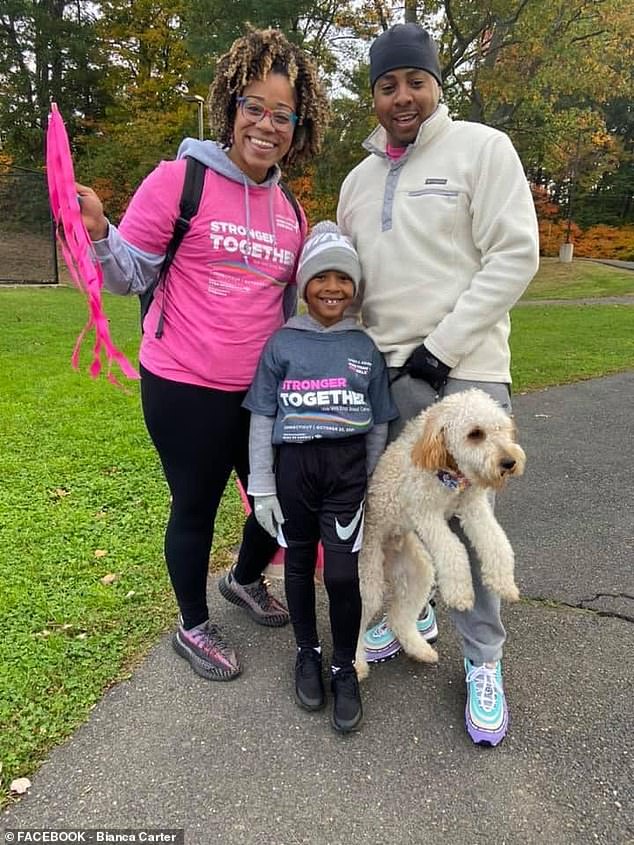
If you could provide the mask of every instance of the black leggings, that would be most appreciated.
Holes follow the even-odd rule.
[[[319,643],[316,620],[314,578],[317,543],[320,538],[324,548],[324,582],[328,596],[333,648],[332,664],[339,667],[351,665],[354,659],[361,617],[361,601],[358,576],[358,551],[362,526],[363,502],[367,483],[365,437],[359,436],[346,440],[321,440],[306,444],[284,445],[279,448],[276,472],[278,494],[285,519],[282,530],[287,546],[285,557],[285,590],[292,623],[298,647],[316,647]]]
[[[358,552],[340,551],[324,548],[324,584],[329,598],[329,614],[333,643],[332,664],[339,667],[351,665],[354,661],[361,617],[361,603],[358,578]],[[317,543],[303,546],[294,546],[287,549],[285,556],[285,591],[297,646],[305,648],[319,646],[315,601],[315,572]]]
[[[233,468],[246,490],[248,474],[248,442],[250,414],[240,406],[247,392],[227,392],[163,379],[141,367],[141,394],[146,426],[159,455],[172,498],[170,514],[165,535],[165,556],[170,577],[185,627],[190,628],[208,619],[206,585],[215,518],[225,488]],[[251,515],[246,521],[235,576],[238,583],[247,584],[257,580],[278,546]]]

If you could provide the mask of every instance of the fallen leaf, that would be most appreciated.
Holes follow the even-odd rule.
[[[26,793],[31,786],[31,782],[28,778],[24,777],[22,778],[18,778],[12,781],[10,787],[10,791],[18,794],[22,794]]]
[[[106,586],[114,583],[119,577],[116,573],[108,573],[100,579],[101,583]]]
[[[106,556],[107,556],[108,552],[106,550],[100,549],[96,549],[94,552],[94,557],[97,558],[102,558]]]

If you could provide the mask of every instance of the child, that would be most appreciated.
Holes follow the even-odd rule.
[[[261,525],[285,547],[285,589],[298,650],[295,669],[295,693],[298,704],[309,711],[325,706],[321,651],[316,624],[314,573],[317,543],[321,539],[324,550],[324,582],[328,593],[333,646],[331,685],[333,696],[332,725],[340,733],[358,729],[363,714],[354,662],[361,610],[357,560],[362,538],[364,497],[368,478],[385,446],[388,423],[398,415],[389,393],[386,367],[377,347],[355,319],[343,317],[357,294],[361,266],[350,240],[342,235],[336,224],[326,221],[315,226],[301,253],[297,273],[298,292],[307,304],[309,314],[291,318],[266,344],[244,406],[251,411],[249,493],[255,497],[254,513]]]

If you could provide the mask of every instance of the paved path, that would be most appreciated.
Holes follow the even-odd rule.
[[[634,294],[632,295],[626,295],[602,297],[594,297],[567,299],[525,299],[518,301],[514,307],[538,306],[542,307],[557,306],[563,305],[568,306],[588,305],[593,306],[607,304],[613,304],[634,305]]]
[[[594,261],[621,269],[630,270],[634,270],[634,261],[611,260],[609,259],[590,259]]]
[[[634,372],[629,373],[514,397],[516,415],[529,459],[527,474],[500,497],[500,514],[515,545],[524,600],[506,611],[509,640],[505,662],[506,684],[512,707],[512,728],[505,742],[495,750],[472,747],[462,727],[463,683],[458,645],[441,609],[440,666],[424,668],[403,657],[374,668],[364,688],[365,722],[361,733],[343,738],[332,733],[326,713],[308,715],[297,709],[291,694],[292,644],[290,630],[267,630],[253,625],[210,586],[212,609],[239,647],[246,668],[242,677],[226,685],[199,680],[163,638],[130,680],[111,689],[71,740],[56,750],[34,778],[30,795],[7,811],[1,819],[5,827],[185,827],[187,845],[384,845],[485,843],[489,845],[569,845],[634,843],[632,794],[634,749],[632,713],[634,633],[632,403]],[[319,608],[322,627],[326,628],[326,610],[322,595]]]

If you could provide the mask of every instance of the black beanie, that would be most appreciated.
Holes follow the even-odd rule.
[[[425,70],[429,73],[442,85],[442,79],[437,48],[429,33],[417,24],[412,23],[394,25],[377,37],[370,47],[370,80],[372,90],[378,78],[389,71],[401,68],[413,68]]]

